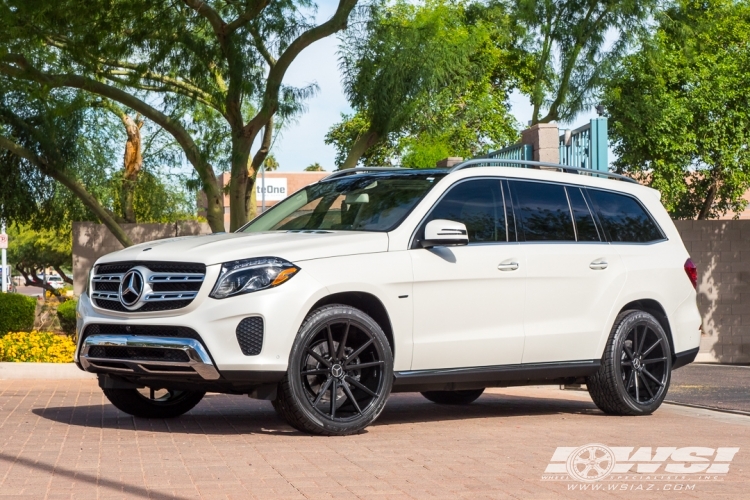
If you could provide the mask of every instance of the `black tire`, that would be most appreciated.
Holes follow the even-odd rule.
[[[661,405],[666,395],[670,384],[672,355],[668,337],[661,325],[654,316],[644,311],[630,310],[621,313],[616,319],[604,351],[601,367],[596,374],[587,378],[587,388],[594,402],[603,412],[614,415],[647,415],[652,413]]]
[[[160,397],[148,397],[144,395],[137,389],[102,389],[108,400],[118,409],[131,415],[142,418],[174,418],[180,416],[194,408],[204,397],[205,392],[191,391],[181,391],[167,390],[166,394]]]
[[[322,435],[349,435],[359,432],[376,420],[384,407],[391,390],[393,375],[393,356],[387,339],[381,328],[370,316],[355,308],[344,305],[328,305],[315,310],[303,322],[291,350],[288,371],[278,388],[277,397],[273,402],[274,407],[279,415],[291,425],[300,431]]]
[[[437,404],[450,405],[466,405],[472,403],[481,396],[485,389],[446,391],[434,391],[420,392],[427,399]]]

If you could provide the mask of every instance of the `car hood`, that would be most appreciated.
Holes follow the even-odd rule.
[[[99,259],[98,263],[125,261],[159,261],[196,262],[209,265],[247,258],[267,256],[279,257],[292,262],[331,257],[369,253],[384,252],[388,250],[388,235],[384,233],[341,231],[313,231],[307,232],[287,231],[275,231],[262,233],[222,233],[209,235],[180,237],[153,241],[136,245],[109,254]]]

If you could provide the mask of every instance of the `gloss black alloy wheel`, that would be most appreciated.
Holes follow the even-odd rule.
[[[303,324],[291,352],[288,373],[280,384],[274,406],[278,413],[294,427],[305,432],[327,435],[345,435],[359,432],[375,420],[383,409],[391,388],[393,359],[388,340],[379,325],[365,313],[353,307],[341,305],[323,306],[311,313]]]
[[[641,311],[625,311],[618,316],[607,344],[599,371],[587,380],[587,385],[592,398],[599,408],[607,413],[619,415],[639,415],[650,414],[660,406],[666,396],[670,382],[671,368],[671,350],[668,337],[658,320],[651,314]]]
[[[201,391],[179,391],[171,389],[153,388],[148,387],[140,389],[103,389],[104,394],[113,405],[124,412],[137,417],[146,418],[172,418],[177,417],[189,411],[201,401],[206,393]]]

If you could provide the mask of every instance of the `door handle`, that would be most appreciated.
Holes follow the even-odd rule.
[[[513,271],[518,269],[519,265],[517,262],[510,262],[508,263],[500,263],[498,266],[498,270],[503,271]]]
[[[603,270],[607,268],[608,264],[605,260],[599,259],[590,263],[589,267],[593,270]]]

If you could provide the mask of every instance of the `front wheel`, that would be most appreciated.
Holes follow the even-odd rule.
[[[273,402],[275,410],[292,426],[302,431],[322,435],[347,435],[361,431],[375,420],[383,409],[391,389],[393,374],[393,356],[387,339],[381,328],[370,316],[355,308],[343,305],[332,305],[319,308],[311,313],[301,327],[291,351],[288,371],[279,386],[277,398]]]
[[[168,389],[147,388],[141,389],[102,389],[108,400],[117,408],[124,412],[137,417],[146,418],[175,418],[187,412],[196,406],[204,398],[205,392],[197,391],[179,391]]]
[[[648,415],[655,411],[662,403],[667,393],[670,382],[671,370],[671,351],[668,338],[660,323],[648,312],[631,310],[622,312],[617,318],[606,346],[601,365],[597,373],[587,378],[587,387],[594,403],[605,413],[617,415]]]

